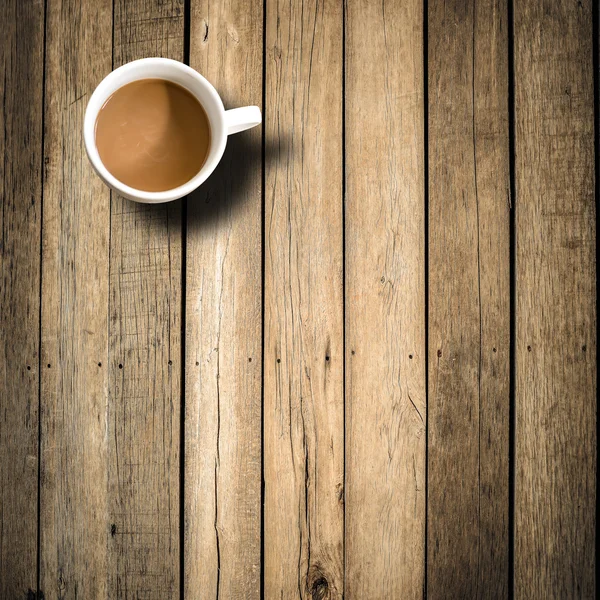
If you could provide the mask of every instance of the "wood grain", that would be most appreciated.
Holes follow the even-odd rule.
[[[37,586],[37,547],[38,449],[40,273],[40,249],[41,210],[43,36],[44,9],[43,2],[8,0],[0,4],[0,21],[3,25],[0,43],[0,144],[5,158],[0,163],[1,198],[0,223],[0,598],[22,598]]]
[[[347,0],[346,29],[346,435],[346,596],[350,598],[419,598],[423,597],[425,558],[425,432],[426,406],[425,377],[425,269],[423,7],[420,1],[378,4],[364,0]]]
[[[508,0],[438,0],[393,2],[314,0],[190,0],[190,24],[184,22],[184,0],[6,0],[0,3],[0,128],[2,209],[0,213],[0,598],[35,598],[38,518],[40,527],[40,596],[48,599],[177,598],[271,599],[506,598],[509,594],[509,533],[510,233],[508,41]],[[514,2],[516,313],[516,398],[514,596],[518,598],[593,598],[596,594],[597,355],[593,20],[591,0]],[[186,232],[182,232],[182,202],[145,207],[111,196],[85,158],[81,125],[91,91],[113,67],[145,55],[184,59],[184,32],[190,26],[190,63],[215,83],[227,107],[260,103],[265,60],[265,146],[258,128],[231,138],[221,166],[189,201]],[[182,376],[185,364],[185,473],[180,472]],[[261,458],[264,463],[263,556],[261,552]],[[181,526],[184,526],[183,579],[180,583]],[[264,355],[261,262],[264,256]],[[429,34],[424,66],[424,17]]]
[[[179,478],[181,381],[182,257],[181,201],[159,205],[136,204],[113,194],[111,216],[110,275],[110,400],[108,414],[110,519],[107,525],[112,533],[109,542],[109,597],[165,600],[180,597],[179,535],[180,519]],[[114,9],[114,66],[148,56],[159,56],[183,60],[184,19],[183,0],[169,2],[140,0],[136,1],[116,1]]]
[[[41,496],[40,532],[41,590],[46,598],[107,598],[107,552],[109,526],[107,519],[107,493],[108,292],[110,193],[94,173],[85,154],[82,129],[86,104],[94,88],[111,69],[111,45],[112,1],[106,0],[91,3],[72,0],[47,0],[46,30],[43,246],[42,251]]]
[[[508,127],[508,89],[507,6],[505,0],[489,0],[475,4],[460,2],[429,2],[429,279],[429,326],[428,579],[427,593],[430,597],[501,598],[508,596],[508,496],[510,328],[510,201]]]
[[[515,597],[596,598],[595,560],[596,442],[596,290],[594,166],[594,136],[592,2],[570,2],[521,2],[515,4],[516,236],[517,307],[516,312],[516,421]]]
[[[249,600],[260,597],[262,329],[262,236],[261,131],[259,127],[230,137],[222,162],[206,183],[188,199],[186,282],[185,522],[184,597],[199,599],[221,598]],[[262,103],[263,5],[260,1],[226,0],[222,2],[194,2],[191,7],[190,64],[214,84],[228,108]]]
[[[275,1],[266,4],[266,101],[265,112],[266,144],[274,147],[273,157],[265,164],[265,245],[264,446],[265,503],[264,510],[264,589],[266,598],[343,598],[343,467],[344,463],[343,398],[342,181],[342,4],[333,0]]]

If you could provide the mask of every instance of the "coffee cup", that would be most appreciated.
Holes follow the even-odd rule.
[[[228,136],[259,125],[262,121],[260,109],[256,106],[249,106],[226,110],[218,93],[208,80],[190,67],[178,61],[162,58],[147,58],[128,63],[114,70],[102,80],[91,96],[87,106],[84,121],[84,139],[86,151],[93,168],[106,185],[119,194],[131,200],[146,203],[158,203],[172,201],[187,195],[200,186],[213,172],[221,159],[225,150]],[[101,159],[96,142],[96,123],[100,111],[110,97],[123,86],[143,79],[164,79],[185,88],[200,103],[206,114],[210,127],[210,144],[204,164],[192,178],[177,187],[163,191],[146,191],[133,188],[118,180],[106,167]]]

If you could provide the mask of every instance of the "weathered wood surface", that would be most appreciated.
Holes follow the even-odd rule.
[[[425,446],[426,442],[425,335],[425,206],[423,6],[421,1],[379,4],[364,0],[348,0],[346,20],[346,175],[345,253],[346,273],[346,598],[422,598],[425,573]]]
[[[509,435],[510,295],[510,198],[508,100],[508,14],[505,0],[493,0],[477,3],[429,1],[428,103],[429,107],[429,260],[428,533],[427,590],[429,597],[504,598],[508,597]]]
[[[591,0],[513,3],[507,2],[318,0],[114,0],[7,0],[0,4],[0,147],[5,154],[0,166],[0,598],[33,598],[38,580],[44,598],[279,598],[506,598],[514,585],[515,597],[595,597],[597,407],[594,51],[598,52]],[[265,126],[231,138],[220,168],[190,199],[161,206],[137,205],[112,195],[94,174],[84,152],[81,124],[91,91],[113,67],[147,55],[187,60],[217,86],[227,107],[263,103]],[[511,174],[510,118],[515,131]]]
[[[185,408],[184,597],[201,599],[223,598],[250,600],[260,597],[261,515],[262,245],[261,127],[230,137],[222,163],[202,188],[188,198],[187,223]],[[215,85],[227,108],[262,103],[263,5],[258,1],[194,2],[191,13],[190,64]]]
[[[266,65],[265,126],[266,144],[274,148],[272,159],[265,163],[264,418],[264,591],[267,598],[343,598],[344,484],[342,222],[342,4],[336,0],[276,1],[266,3]]]
[[[110,261],[109,396],[108,420],[109,468],[109,597],[166,600],[180,597],[180,427],[182,360],[181,344],[182,312],[182,201],[159,205],[136,204],[112,193]],[[180,0],[165,3],[159,0],[118,1],[114,4],[114,66],[148,56],[161,56],[179,60],[184,59],[184,1]]]
[[[112,22],[112,1],[47,0],[46,40],[42,281],[41,414],[40,549],[40,586],[46,598],[108,598],[107,582],[109,577],[107,554],[110,532],[107,495],[108,477],[107,403],[108,397],[108,295],[110,192],[95,174],[85,154],[82,129],[85,110],[90,94],[111,68]]]
[[[6,0],[0,4],[0,22],[4,24],[0,41],[0,147],[4,155],[0,165],[0,188],[2,208],[0,212],[0,598],[22,598],[31,590],[36,590],[38,468],[39,342],[40,241],[42,180],[43,41],[44,7],[41,1]]]
[[[514,27],[515,47],[516,311],[516,402],[515,597],[564,598],[596,598],[595,574],[597,417],[595,205],[592,2],[540,2],[533,1],[515,3]]]

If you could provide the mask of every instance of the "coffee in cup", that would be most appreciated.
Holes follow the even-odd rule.
[[[116,179],[133,188],[149,192],[159,192],[176,188],[192,179],[200,171],[208,156],[211,140],[210,124],[206,112],[196,97],[183,87],[169,80],[154,78],[134,81],[119,88],[108,98],[98,113],[95,129],[95,139],[100,158],[107,169]]]
[[[199,187],[214,171],[223,156],[229,135],[244,131],[261,123],[262,119],[258,106],[248,106],[226,110],[216,89],[198,72],[181,62],[163,58],[145,58],[125,64],[108,74],[99,84],[91,96],[87,106],[83,126],[85,148],[92,166],[101,179],[113,190],[125,198],[139,202],[152,203],[168,202],[186,196]]]

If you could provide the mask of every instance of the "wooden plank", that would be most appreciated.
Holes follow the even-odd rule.
[[[109,465],[110,537],[109,548],[109,597],[139,598],[162,600],[179,597],[180,564],[179,519],[180,512],[179,479],[181,357],[182,257],[181,201],[159,205],[136,204],[113,193],[111,214],[110,277],[110,340]],[[120,1],[114,6],[114,66],[148,56],[159,56],[183,60],[184,0],[165,3],[159,0]]]
[[[40,250],[41,205],[43,38],[44,8],[42,1],[7,1],[0,5],[0,20],[3,24],[0,45],[0,97],[3,101],[0,116],[0,145],[4,158],[0,163],[0,179],[2,183],[0,221],[0,598],[21,598],[36,587],[37,568],[38,426],[39,383]]]
[[[594,180],[594,95],[592,21],[592,1],[515,2],[514,26],[515,38],[516,226],[516,275],[517,279],[516,336],[516,418],[515,597],[564,598],[596,598],[595,568],[596,434],[596,248]]]
[[[231,137],[221,164],[213,175],[188,201],[186,294],[185,517],[184,596],[191,598],[260,598],[261,477],[262,283],[261,255],[262,245],[261,128]],[[192,3],[190,64],[215,85],[228,108],[252,104],[260,105],[262,100],[263,2],[258,0],[225,0],[218,3],[205,1]]]
[[[474,107],[475,171],[479,216],[478,236],[479,242],[479,286],[481,317],[479,415],[480,442],[479,447],[479,525],[480,531],[479,544],[477,594],[482,598],[507,598],[512,584],[509,580],[509,515],[510,395],[510,224],[512,205],[510,193],[508,30],[508,8],[506,0],[487,0],[475,3],[474,26]]]
[[[509,181],[507,5],[505,0],[488,0],[475,4],[458,1],[429,3],[429,45],[428,68],[429,96],[429,426],[428,457],[428,594],[432,597],[502,598],[508,596],[508,495],[510,331],[510,185]]]
[[[109,192],[95,174],[85,154],[83,139],[83,119],[88,99],[95,87],[111,68],[111,41],[112,1],[84,2],[73,0],[48,0],[46,30],[45,157],[43,228],[41,421],[41,561],[40,586],[46,598],[107,598],[107,547],[109,535],[107,516],[107,431],[108,354]]]
[[[347,1],[346,40],[346,401],[346,596],[352,598],[419,598],[423,596],[425,561],[425,430],[426,408],[425,371],[425,270],[423,4],[417,0],[379,4],[364,0]]]
[[[274,1],[266,4],[266,101],[265,112],[266,144],[274,149],[265,166],[265,312],[264,373],[264,591],[267,598],[341,598],[343,594],[343,467],[344,463],[343,394],[342,186],[342,4],[334,0]]]

